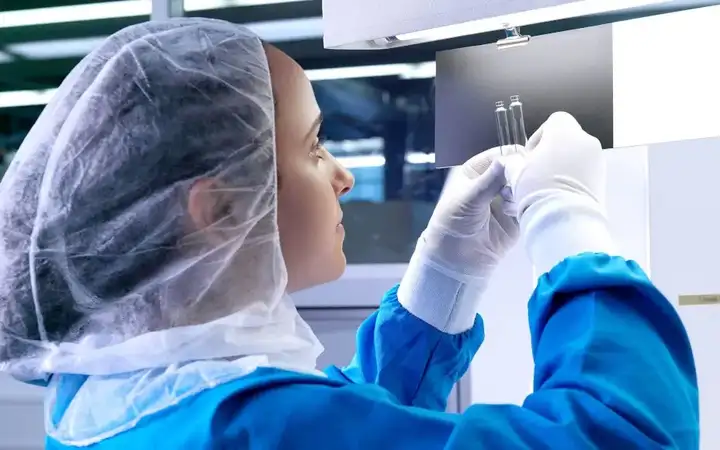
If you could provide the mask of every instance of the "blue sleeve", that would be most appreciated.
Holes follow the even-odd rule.
[[[394,404],[378,386],[349,384],[342,387],[292,386],[270,395],[266,404],[295,403],[283,419],[282,439],[286,449],[374,448],[379,449],[578,449],[595,448],[612,449],[699,448],[699,421],[697,381],[691,348],[685,329],[671,304],[652,284],[636,264],[605,255],[587,254],[567,259],[541,278],[528,307],[535,365],[535,390],[522,405],[475,405],[460,415]],[[408,356],[392,353],[403,365],[412,363],[414,348],[411,344]],[[375,327],[381,327],[382,307],[375,320]],[[402,341],[397,350],[411,341]],[[300,407],[302,414],[291,411]],[[428,360],[426,352],[419,355]]]
[[[521,406],[473,405],[465,414],[452,439],[459,444],[473,442],[484,448],[522,449],[531,448],[601,448],[606,449],[653,448],[699,449],[699,403],[696,370],[688,335],[674,308],[634,262],[601,254],[584,254],[565,260],[541,278],[529,304],[529,319],[535,365],[534,391]]]
[[[397,286],[387,292],[379,308],[358,329],[356,343],[356,353],[350,364],[341,370],[330,368],[325,372],[332,378],[341,378],[354,383],[371,383],[382,387],[394,395],[401,404],[441,411],[446,409],[448,397],[453,387],[466,372],[484,338],[483,320],[477,315],[473,328],[463,333],[455,335],[444,333],[411,314],[397,300]]]

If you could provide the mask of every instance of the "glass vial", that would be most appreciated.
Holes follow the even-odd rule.
[[[522,104],[519,99],[519,95],[515,95],[510,98],[511,102],[509,106],[510,111],[514,144],[525,146],[528,140],[525,125]]]
[[[510,138],[510,134],[508,118],[508,111],[504,106],[504,102],[500,101],[495,103],[496,108],[495,113],[497,127],[498,141],[500,146],[505,146],[511,144]]]

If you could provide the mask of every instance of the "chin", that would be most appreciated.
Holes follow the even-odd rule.
[[[337,280],[342,277],[345,271],[347,266],[347,262],[345,254],[341,250],[333,257],[329,258],[329,263],[325,268],[322,282],[317,284],[324,284],[332,282]]]
[[[334,281],[340,278],[344,273],[347,267],[347,261],[344,252],[341,252],[338,264],[337,265],[337,271],[336,275],[333,279],[332,281]]]
[[[326,264],[322,267],[322,271],[317,271],[312,274],[307,273],[300,280],[291,276],[288,284],[288,292],[291,293],[311,288],[338,280],[344,273],[347,266],[347,262],[344,252],[340,251],[338,254],[325,260]]]
[[[327,283],[338,280],[344,273],[346,269],[347,265],[347,261],[344,252],[341,250],[328,260],[328,264],[325,268],[324,272],[325,278],[324,283]]]

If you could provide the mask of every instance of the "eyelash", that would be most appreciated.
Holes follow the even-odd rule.
[[[319,159],[324,159],[322,153],[322,151],[324,147],[324,143],[325,139],[322,137],[318,137],[313,145],[313,150],[312,155],[318,158]]]

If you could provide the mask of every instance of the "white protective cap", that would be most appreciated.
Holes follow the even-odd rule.
[[[261,39],[243,27],[220,21],[196,18],[147,23],[127,28],[109,38],[70,73],[22,145],[0,185],[0,369],[22,380],[43,380],[53,373],[104,375],[165,366],[181,362],[272,353],[276,366],[313,368],[322,347],[285,293],[287,274],[281,252],[276,216],[276,179],[273,96],[266,57]],[[187,205],[190,188],[200,179],[214,179],[212,226],[198,231],[189,217]]]

